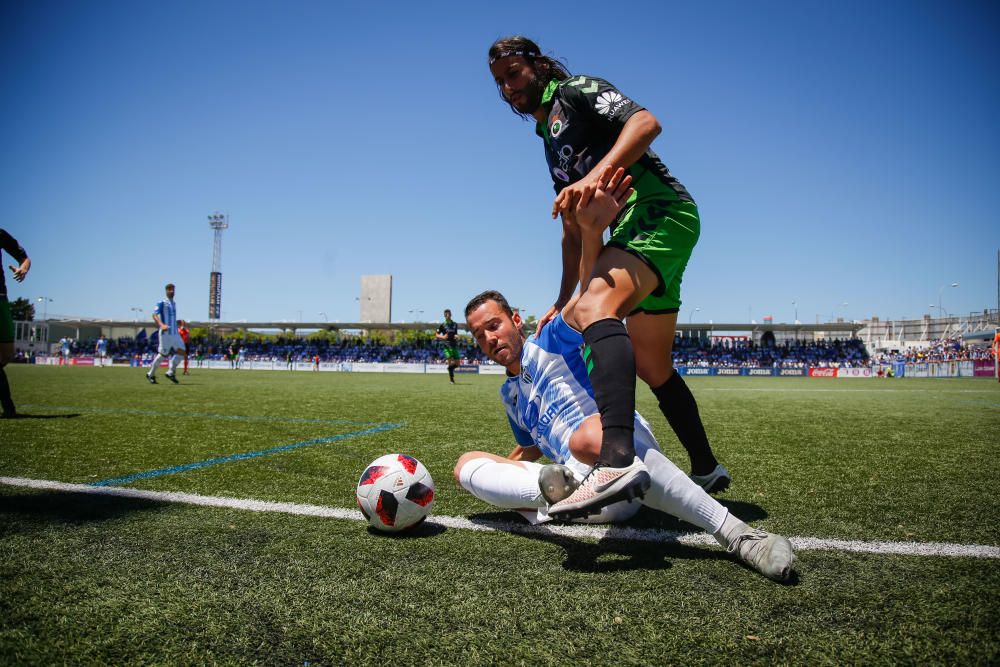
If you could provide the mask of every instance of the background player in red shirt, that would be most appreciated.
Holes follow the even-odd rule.
[[[178,332],[185,345],[183,363],[183,375],[188,375],[188,359],[190,344],[190,332],[185,320],[178,320],[179,327]]]

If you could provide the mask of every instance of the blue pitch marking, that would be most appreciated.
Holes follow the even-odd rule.
[[[193,412],[169,412],[122,408],[77,407],[73,406],[53,406],[37,404],[22,404],[21,408],[44,408],[69,411],[114,414],[130,414],[144,416],[189,417],[229,420],[294,423],[343,425],[363,425],[376,424],[377,422],[369,422],[341,420],[273,417],[263,416],[223,415],[221,414]]]
[[[372,434],[401,427],[403,424],[382,424],[371,428],[343,434],[310,440],[258,451],[241,453],[202,461],[128,475],[91,483],[89,486],[101,487],[106,486],[117,486],[130,483],[137,480],[146,479],[179,473],[234,461],[245,460],[320,444],[324,444],[349,438]]]

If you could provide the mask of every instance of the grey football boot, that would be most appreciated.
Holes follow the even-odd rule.
[[[549,505],[559,502],[569,496],[579,487],[580,483],[567,466],[560,464],[544,465],[539,474],[539,487],[543,497]]]

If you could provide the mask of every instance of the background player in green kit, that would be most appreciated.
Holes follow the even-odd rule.
[[[561,289],[554,304],[538,323],[541,328],[568,303],[579,283],[582,289],[581,297],[565,316],[567,323],[583,332],[588,370],[602,418],[603,432],[601,455],[596,466],[618,472],[615,485],[596,489],[596,481],[588,478],[573,495],[549,509],[554,514],[589,513],[613,500],[627,485],[645,486],[644,466],[635,455],[632,428],[636,374],[650,386],[666,418],[690,456],[693,480],[708,491],[721,491],[730,483],[730,474],[713,456],[693,395],[671,365],[682,275],[700,234],[700,219],[693,198],[649,147],[662,128],[655,117],[608,82],[593,76],[572,76],[560,62],[542,54],[538,45],[523,36],[498,39],[489,49],[489,66],[502,98],[522,117],[535,119],[557,195],[552,208],[552,217],[561,216],[563,224]],[[611,227],[611,237],[592,265],[581,266],[582,244],[594,240],[579,227],[574,215],[582,197],[604,175],[621,167],[628,171],[635,191]]]
[[[457,345],[457,338],[458,326],[452,319],[452,314],[449,308],[443,311],[444,317],[444,321],[439,327],[436,334],[436,339],[445,341],[443,352],[448,365],[448,371],[451,383],[455,384],[455,369],[460,363],[460,357]]]

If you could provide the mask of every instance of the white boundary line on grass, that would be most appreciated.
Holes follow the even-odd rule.
[[[364,522],[360,511],[342,508],[238,498],[207,496],[187,493],[154,491],[116,487],[102,487],[24,478],[0,477],[0,484],[17,487],[174,503],[262,512],[269,512],[348,520]],[[541,534],[598,540],[604,538],[629,541],[670,542],[695,546],[719,546],[710,535],[683,533],[658,529],[633,528],[624,526],[565,525],[548,525],[534,526],[519,522],[491,521],[476,521],[461,517],[435,516],[427,523],[458,529],[492,532],[508,532],[524,534]],[[789,537],[798,550],[827,550],[879,554],[1000,559],[1000,546],[924,542],[853,541],[808,537]]]

